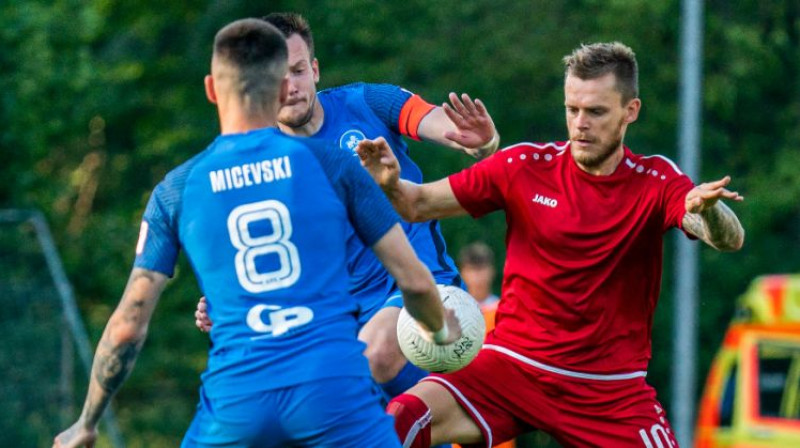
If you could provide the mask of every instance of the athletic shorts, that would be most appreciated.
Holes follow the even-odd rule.
[[[487,344],[467,367],[449,374],[432,374],[421,381],[432,381],[443,385],[472,418],[482,432],[487,447],[509,440],[523,433],[538,429],[548,433],[563,446],[580,447],[651,448],[655,447],[672,448],[678,446],[661,405],[657,400],[655,390],[646,383],[643,372],[627,375],[606,376],[581,374],[547,366],[497,346]],[[483,443],[463,447],[483,447]]]
[[[380,404],[378,395],[371,378],[347,377],[326,379],[291,387],[232,397],[209,398],[204,389],[200,388],[200,401],[194,418],[183,440],[182,447],[251,447],[266,448],[291,446],[296,447],[362,448],[367,447],[400,447],[392,417],[388,416]]]
[[[390,277],[373,283],[354,294],[357,303],[359,308],[357,317],[358,319],[359,327],[363,327],[373,316],[387,305],[389,299],[394,293],[392,286],[395,281]],[[402,305],[402,298],[400,304]]]

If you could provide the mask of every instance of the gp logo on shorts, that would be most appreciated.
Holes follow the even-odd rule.
[[[339,144],[340,148],[351,151],[355,155],[356,155],[355,151],[357,146],[360,141],[366,139],[365,134],[361,131],[356,129],[352,129],[347,131],[340,137]]]

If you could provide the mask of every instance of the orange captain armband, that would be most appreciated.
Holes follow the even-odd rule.
[[[427,102],[418,95],[414,94],[406,101],[399,114],[398,127],[401,134],[409,137],[415,140],[420,140],[418,133],[419,124],[422,120],[435,106]]]

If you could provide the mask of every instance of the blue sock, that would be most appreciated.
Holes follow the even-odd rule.
[[[415,385],[418,381],[427,376],[428,372],[416,366],[409,362],[407,362],[397,375],[391,380],[385,383],[381,383],[380,386],[385,394],[392,398],[401,394]]]

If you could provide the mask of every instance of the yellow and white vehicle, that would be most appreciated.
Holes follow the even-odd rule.
[[[743,448],[800,447],[800,275],[772,275],[756,278],[747,291],[739,300],[738,312],[727,331],[722,345],[712,364],[701,400],[695,436],[695,448]]]

